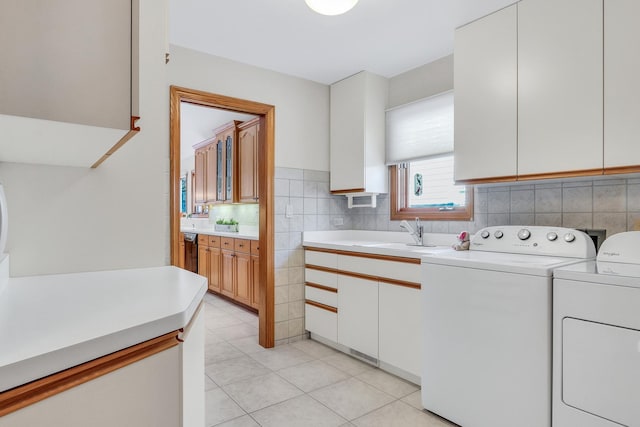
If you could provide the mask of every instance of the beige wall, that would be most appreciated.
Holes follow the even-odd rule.
[[[168,191],[168,93],[166,89],[166,68],[164,64],[165,38],[164,0],[141,0],[140,45],[140,107],[142,131],[97,169],[0,163],[0,181],[5,187],[9,211],[9,233],[7,250],[11,255],[11,274],[15,276],[164,265],[168,263],[169,250]]]
[[[171,46],[171,60],[168,67],[168,84],[274,105],[275,107],[275,139],[276,143],[275,164],[279,167],[292,167],[327,171],[329,167],[329,87],[322,84],[244,64],[177,46]]]

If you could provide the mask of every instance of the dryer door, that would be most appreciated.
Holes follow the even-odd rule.
[[[637,401],[640,394],[640,331],[621,327],[566,317],[562,323],[562,399],[565,404],[594,415],[627,426],[640,426],[640,406]]]

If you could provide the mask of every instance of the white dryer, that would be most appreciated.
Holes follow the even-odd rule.
[[[469,251],[452,251],[422,257],[423,353],[422,399],[424,408],[465,427],[548,427],[551,423],[551,406],[552,276],[554,268],[595,258],[595,250],[592,240],[584,233],[567,228],[502,226],[484,228],[472,238]]]
[[[596,261],[573,265],[556,270],[554,282],[553,325],[553,427],[599,427],[640,426],[640,232],[627,232],[613,235],[602,244]]]

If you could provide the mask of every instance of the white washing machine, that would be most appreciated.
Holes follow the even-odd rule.
[[[602,244],[596,261],[578,264],[557,270],[554,282],[553,326],[554,330],[553,371],[553,427],[599,427],[640,426],[640,232],[627,232],[613,235]]]
[[[454,251],[422,257],[423,274],[422,293],[424,335],[423,350],[422,401],[424,408],[465,427],[548,427],[551,423],[551,406],[552,276],[554,268],[595,258],[595,249],[592,240],[582,232],[567,228],[502,226],[485,228],[472,237],[469,251]]]

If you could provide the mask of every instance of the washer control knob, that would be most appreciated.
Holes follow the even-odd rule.
[[[526,229],[521,229],[517,234],[519,239],[525,241],[523,240],[527,240],[531,235],[530,231]]]
[[[504,235],[502,231],[501,230],[497,230],[496,232],[495,230],[494,237],[497,239],[501,239]]]
[[[576,238],[574,234],[572,233],[568,233],[564,235],[564,240],[569,243],[573,242],[575,239]]]
[[[482,230],[481,236],[483,239],[487,239],[490,235],[489,231],[485,230],[483,232]]]
[[[553,232],[549,232],[547,235],[547,239],[550,241],[555,241],[558,237],[557,233]]]

